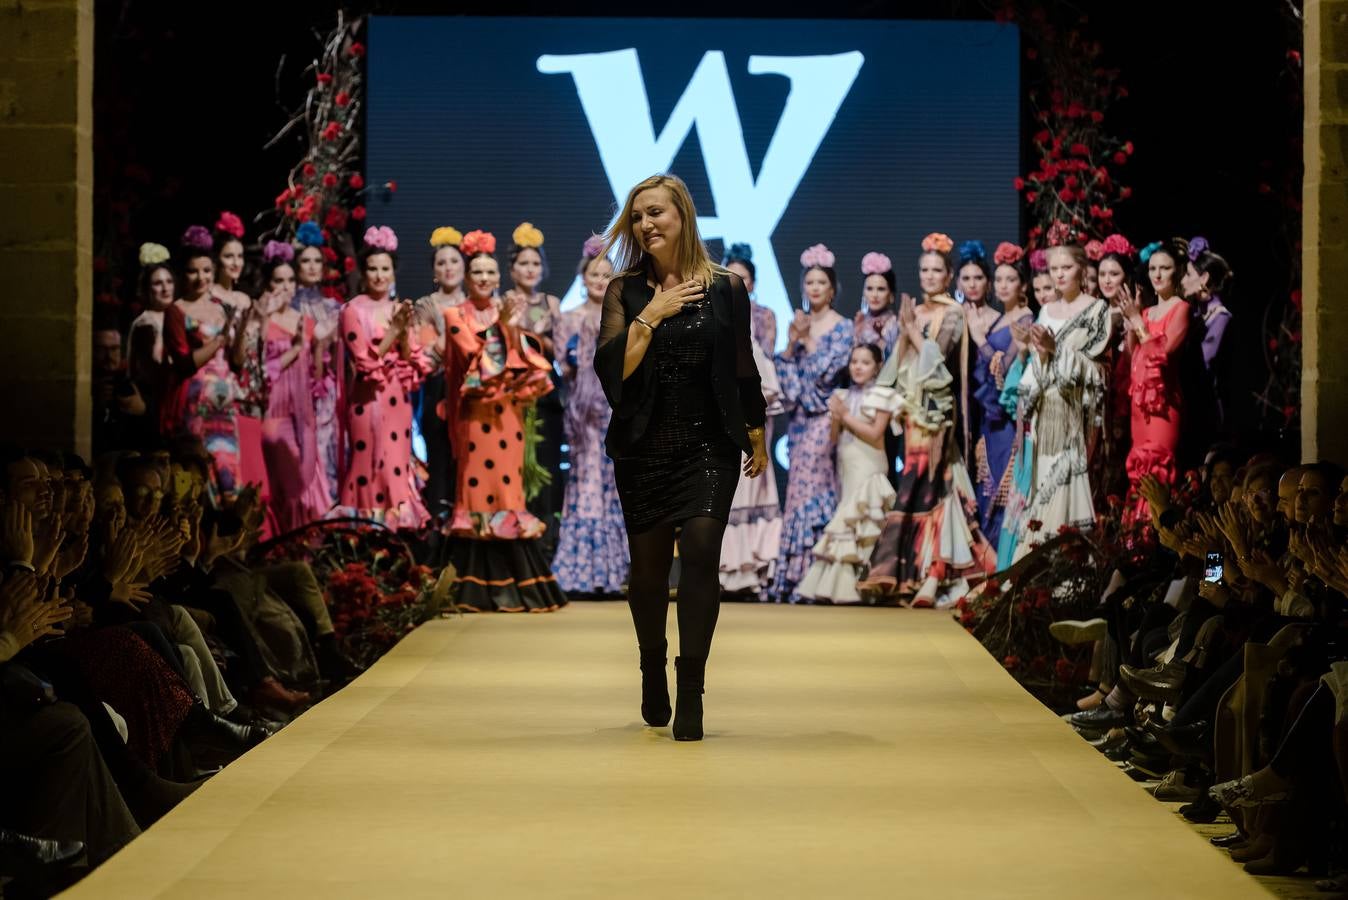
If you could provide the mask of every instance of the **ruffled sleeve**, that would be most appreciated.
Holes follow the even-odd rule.
[[[800,344],[790,346],[776,357],[777,372],[782,388],[784,406],[788,411],[798,409],[809,415],[820,415],[826,412],[833,377],[848,361],[853,343],[853,325],[846,320],[842,320],[831,330],[818,340],[814,352],[808,354]]]
[[[945,355],[935,341],[929,339],[923,341],[917,357],[910,355],[899,368],[894,390],[898,397],[898,414],[891,424],[897,433],[901,432],[900,418],[917,428],[936,434],[954,421],[953,377],[945,364]]]
[[[874,421],[877,413],[884,412],[890,414],[892,423],[899,413],[902,401],[899,392],[892,388],[873,384],[863,392],[860,404],[860,414],[870,421]]]
[[[1054,390],[1064,393],[1081,390],[1087,408],[1097,407],[1104,387],[1104,374],[1100,361],[1108,348],[1112,332],[1107,302],[1099,299],[1058,332],[1056,350],[1052,359],[1044,362],[1037,353],[1032,353],[1030,367],[1035,383],[1040,390]]]
[[[1134,348],[1132,353],[1130,391],[1134,403],[1139,410],[1150,416],[1164,416],[1169,408],[1178,405],[1178,376],[1171,364],[1182,345],[1188,328],[1187,304],[1181,302],[1173,306],[1162,325],[1162,332]]]
[[[382,385],[397,381],[404,390],[411,391],[419,385],[426,374],[433,370],[433,363],[428,359],[414,333],[409,334],[410,356],[406,360],[402,358],[396,347],[381,356],[378,351],[378,343],[382,340],[385,329],[377,325],[371,312],[356,298],[342,308],[340,323],[346,354],[359,378]]]

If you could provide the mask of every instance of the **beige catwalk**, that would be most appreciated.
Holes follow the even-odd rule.
[[[926,611],[726,604],[720,619],[702,743],[675,743],[667,730],[641,726],[631,621],[625,605],[577,603],[552,616],[475,616],[425,625],[354,683],[224,771],[66,896],[74,898],[318,898],[577,897],[891,898],[1264,897],[1258,884],[1121,773],[1024,691],[948,615]]]

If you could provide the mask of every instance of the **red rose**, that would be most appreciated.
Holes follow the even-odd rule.
[[[1128,155],[1132,155],[1134,151],[1134,146],[1132,142],[1128,140],[1123,146],[1123,151]]]
[[[1293,344],[1299,344],[1302,339],[1302,335],[1300,331],[1294,331],[1289,334],[1289,338]]]
[[[1039,520],[1030,520],[1027,524],[1027,529],[1032,532],[1039,532],[1043,527],[1043,522]]]
[[[960,612],[960,620],[961,624],[967,627],[973,625],[976,620],[976,614],[971,610],[966,609]]]
[[[350,55],[357,58],[363,57],[365,55],[366,49],[363,44],[359,42],[354,42],[349,48]]]
[[[363,221],[366,216],[366,208],[362,205],[358,205],[351,210],[350,214],[350,218],[356,221]]]
[[[1023,190],[1025,186],[1025,180],[1021,177],[1018,176],[1013,179],[1013,186],[1015,190],[1019,191]]]
[[[325,188],[330,188],[335,187],[338,183],[338,178],[334,173],[328,172],[323,175],[322,179],[322,183]]]
[[[344,91],[340,91],[335,95],[334,100],[335,104],[339,107],[346,107],[350,101],[350,95]]]
[[[316,167],[311,163],[306,162],[303,167],[302,171],[305,178],[311,178],[315,176],[317,172]]]
[[[316,76],[317,85],[324,86],[332,83],[333,77],[330,73],[319,72]]]
[[[1287,59],[1297,65],[1300,65],[1302,60],[1301,53],[1295,49],[1289,49],[1287,52]]]
[[[324,227],[335,230],[340,230],[346,227],[348,219],[346,211],[340,207],[335,205],[328,208],[324,221]]]
[[[1026,201],[1032,204],[1036,202],[1038,196],[1037,192],[1031,191],[1026,193]]]
[[[321,136],[325,140],[333,141],[339,138],[342,133],[342,125],[337,122],[330,122],[323,131]]]
[[[1124,187],[1120,188],[1120,199],[1127,199],[1131,197],[1133,193],[1132,187]]]
[[[1290,301],[1296,310],[1300,311],[1302,308],[1302,292],[1298,289],[1291,292]]]
[[[1014,670],[1020,666],[1021,662],[1020,658],[1015,655],[1008,655],[1003,660],[1003,666],[1009,670]]]
[[[285,205],[291,198],[291,192],[290,188],[286,188],[275,198],[274,205],[279,208]]]
[[[397,182],[394,180],[390,180],[384,184],[385,189],[392,193],[396,193],[397,189]]]
[[[1079,181],[1078,177],[1075,175],[1069,175],[1064,180],[1064,184],[1068,187],[1074,188],[1078,185]]]
[[[1125,87],[1120,87],[1117,89],[1116,96],[1120,99],[1127,98],[1129,95],[1128,89]]]
[[[1071,145],[1069,152],[1075,156],[1088,156],[1090,151],[1084,143],[1076,142]]]
[[[1093,123],[1100,124],[1104,118],[1104,114],[1098,110],[1090,112],[1090,117]]]
[[[359,190],[364,187],[363,177],[358,173],[357,173],[350,176],[348,183],[352,189]]]
[[[1022,618],[1026,618],[1032,613],[1033,609],[1032,605],[1026,601],[1021,601],[1016,608],[1017,614]]]
[[[1296,407],[1291,405],[1284,407],[1283,412],[1285,420],[1290,422],[1295,416],[1297,411]]]
[[[343,259],[343,269],[345,273],[351,273],[356,268],[356,262],[354,258],[348,256]]]
[[[1078,118],[1084,116],[1087,111],[1084,105],[1077,101],[1074,101],[1068,105],[1066,115],[1070,118]]]
[[[1121,151],[1113,153],[1113,161],[1117,164],[1122,165],[1126,163],[1127,159],[1126,154]]]
[[[1279,344],[1277,338],[1269,338],[1267,346],[1270,351],[1277,351]]]
[[[1056,679],[1061,682],[1069,682],[1073,681],[1076,674],[1076,667],[1070,660],[1061,658],[1055,662],[1054,668]]]
[[[338,257],[336,252],[330,246],[323,246],[321,249],[322,255],[325,263],[331,264],[336,262]]]
[[[1050,141],[1051,135],[1049,131],[1047,129],[1041,130],[1035,134],[1033,139],[1036,144],[1046,144]]]
[[[1065,203],[1070,203],[1077,199],[1074,191],[1070,188],[1064,188],[1060,193],[1061,200]]]
[[[1000,591],[1000,581],[996,578],[990,578],[985,582],[984,593],[995,595]]]

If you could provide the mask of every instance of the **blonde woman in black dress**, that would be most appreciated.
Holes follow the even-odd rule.
[[[629,603],[637,635],[642,675],[642,717],[651,726],[664,726],[672,715],[665,672],[668,583],[677,531],[681,565],[676,599],[681,652],[676,660],[678,693],[672,731],[676,740],[701,740],[705,665],[719,610],[719,567],[722,538],[741,469],[748,477],[759,477],[769,466],[764,436],[765,406],[752,353],[749,297],[740,277],[712,263],[697,231],[695,210],[685,183],[673,175],[656,175],[634,186],[605,236],[618,270],[605,296],[595,367],[613,412],[605,446],[612,459],[631,552]]]

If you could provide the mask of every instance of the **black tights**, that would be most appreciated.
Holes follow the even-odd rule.
[[[707,657],[718,616],[720,595],[719,560],[725,523],[710,517],[700,516],[685,520],[679,535],[680,571],[677,593],[677,611],[680,642],[679,655],[684,658],[703,659]],[[669,576],[673,559],[675,527],[664,523],[639,534],[629,534],[631,569],[629,580],[629,604],[640,648],[655,653],[665,644],[667,613],[669,602]]]

